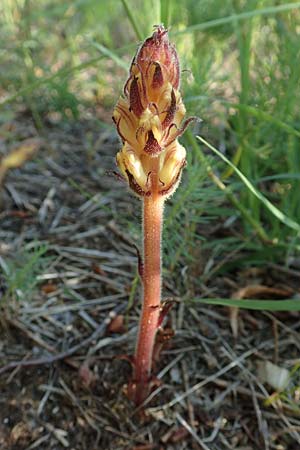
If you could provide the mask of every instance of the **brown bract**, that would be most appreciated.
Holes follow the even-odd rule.
[[[124,96],[119,99],[113,114],[113,119],[123,143],[123,147],[117,155],[117,163],[122,173],[126,178],[131,189],[140,196],[150,196],[153,192],[166,196],[173,193],[179,181],[182,169],[186,162],[186,151],[177,139],[184,131],[188,124],[193,118],[188,119],[182,124],[185,113],[185,108],[179,91],[180,79],[180,70],[178,58],[174,45],[169,42],[167,30],[162,26],[158,26],[152,36],[144,41],[132,61],[129,77],[124,86]],[[152,175],[156,172],[157,176]]]

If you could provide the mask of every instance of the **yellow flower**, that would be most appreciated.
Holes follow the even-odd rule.
[[[167,196],[174,192],[180,179],[182,169],[186,163],[186,151],[177,139],[184,131],[193,118],[188,119],[181,125],[186,111],[179,91],[180,79],[180,69],[177,53],[174,46],[169,42],[167,30],[162,26],[158,26],[152,36],[145,40],[137,52],[131,64],[129,77],[124,86],[124,96],[119,99],[113,114],[113,119],[123,143],[123,147],[117,155],[117,164],[134,192],[140,196],[161,195]]]

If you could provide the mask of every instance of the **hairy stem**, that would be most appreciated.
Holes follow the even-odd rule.
[[[164,198],[154,191],[151,196],[145,198],[143,206],[143,234],[144,256],[143,283],[143,303],[138,336],[135,358],[135,369],[134,380],[136,384],[135,403],[140,405],[149,394],[151,374],[153,351],[160,312],[161,290],[161,239],[163,219],[163,212]]]

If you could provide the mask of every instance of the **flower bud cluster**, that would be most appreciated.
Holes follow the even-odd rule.
[[[183,133],[188,124],[193,118],[188,119],[182,124],[185,113],[185,108],[179,91],[180,79],[180,70],[178,58],[175,48],[169,41],[167,30],[162,26],[158,26],[152,36],[145,40],[137,52],[131,64],[129,77],[124,87],[124,95],[119,99],[112,116],[124,145],[117,155],[117,164],[132,190],[140,196],[149,196],[153,194],[168,196],[174,192],[180,179],[182,169],[186,163],[186,152],[184,147],[179,143],[177,138]]]

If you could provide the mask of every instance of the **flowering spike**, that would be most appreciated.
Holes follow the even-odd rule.
[[[123,143],[122,149],[117,154],[117,165],[132,191],[143,200],[143,260],[139,257],[139,270],[143,285],[143,304],[134,363],[133,378],[129,384],[128,395],[139,405],[144,401],[151,389],[151,371],[153,358],[155,359],[155,339],[161,320],[160,306],[161,288],[161,242],[164,202],[176,189],[180,181],[182,170],[186,163],[186,150],[177,140],[193,118],[187,120],[182,124],[185,114],[185,108],[179,91],[180,79],[180,68],[176,49],[169,41],[167,29],[160,25],[155,28],[153,35],[144,41],[132,61],[129,76],[124,87],[124,96],[119,99],[113,114],[113,119]]]
[[[179,91],[180,77],[180,70],[178,57],[174,45],[169,42],[167,30],[159,24],[151,37],[147,38],[138,50],[131,64],[129,77],[124,86],[124,97],[120,99],[114,110],[113,118],[120,136],[123,142],[123,148],[118,154],[117,160],[119,168],[127,180],[130,188],[139,196],[151,195],[157,191],[161,195],[166,197],[175,190],[181,175],[182,168],[185,164],[185,151],[183,147],[175,144],[192,118],[181,124],[185,114],[185,108]],[[150,173],[156,173],[155,177],[151,176],[151,189],[145,181],[145,174]],[[166,163],[170,156],[172,160],[176,160],[176,164],[168,165],[168,171],[165,167]],[[176,151],[178,156],[173,156]],[[134,166],[131,164],[134,158]],[[154,171],[153,164],[156,166]]]

